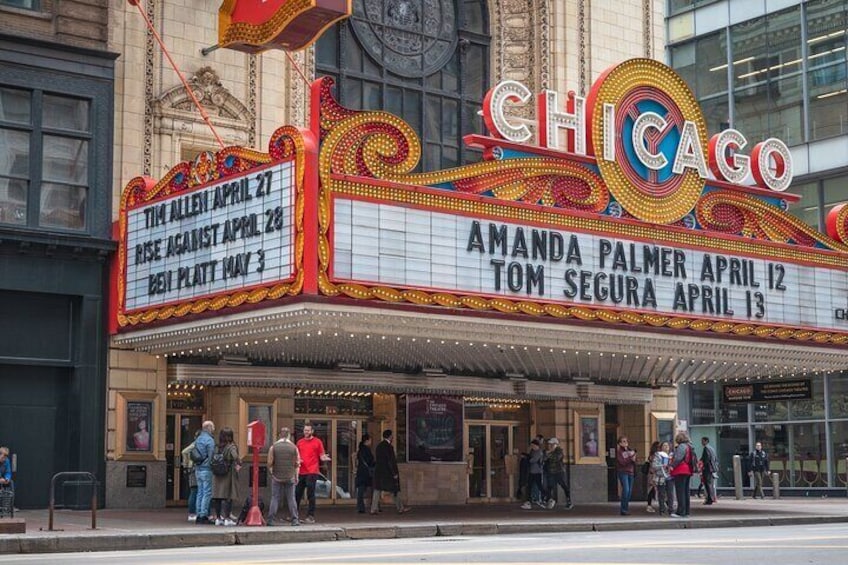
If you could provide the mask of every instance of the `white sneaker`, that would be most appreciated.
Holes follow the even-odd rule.
[[[521,505],[521,509],[527,510],[531,510],[532,509],[532,505],[530,502],[526,502]]]
[[[655,513],[657,511],[651,506],[647,506],[646,509],[647,512],[651,513]]]
[[[197,515],[191,514],[188,517],[188,522],[196,522]]]
[[[230,519],[225,519],[223,523],[224,526],[235,526],[236,524],[236,522]]]
[[[547,509],[551,510],[552,509],[556,506],[556,501],[552,499],[549,499],[547,503]]]
[[[681,516],[676,513],[672,513],[671,515],[670,513],[670,517],[675,518],[681,518]]]
[[[217,518],[215,521],[215,525],[218,526],[223,526],[224,524],[224,520],[220,518]]]

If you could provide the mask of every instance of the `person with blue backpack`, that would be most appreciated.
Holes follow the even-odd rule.
[[[677,511],[670,515],[674,518],[685,518],[690,516],[690,479],[697,469],[698,458],[686,432],[679,432],[675,437],[676,446],[669,465],[670,473],[673,481],[677,499]]]

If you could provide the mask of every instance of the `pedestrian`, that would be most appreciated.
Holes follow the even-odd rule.
[[[224,465],[214,461],[212,466],[213,476],[213,509],[216,516],[215,524],[221,526],[235,526],[236,522],[231,517],[232,499],[241,500],[240,489],[238,474],[241,468],[241,463],[238,448],[234,441],[234,430],[229,427],[223,427],[220,432],[216,455],[223,456]]]
[[[672,484],[669,468],[670,454],[671,448],[670,443],[665,441],[661,443],[651,459],[652,481],[658,504],[659,516],[669,515],[673,509],[673,502],[671,494]]]
[[[0,447],[0,487],[5,488],[12,488],[12,471],[9,456],[10,451],[8,447],[2,446],[4,447]]]
[[[628,437],[622,436],[618,438],[618,444],[616,450],[616,471],[621,487],[620,510],[621,515],[629,515],[629,505],[632,494],[632,488],[635,476],[637,457],[636,450],[630,448]]]
[[[651,513],[655,512],[652,502],[656,497],[656,487],[653,464],[654,457],[660,446],[660,442],[656,441],[652,443],[649,451],[649,455],[644,464],[644,468],[648,487],[646,511]]]
[[[324,445],[321,439],[315,436],[312,424],[306,423],[303,428],[303,437],[297,441],[297,447],[300,457],[299,477],[295,495],[298,506],[305,490],[307,496],[308,508],[307,515],[303,522],[310,523],[315,523],[315,491],[316,483],[320,475],[320,463],[330,461],[330,457],[326,454]]]
[[[385,430],[382,435],[382,440],[376,447],[373,490],[371,508],[371,515],[377,514],[380,510],[379,503],[383,492],[391,492],[398,514],[407,513],[411,509],[403,505],[399,496],[400,488],[399,472],[394,448],[392,444],[393,438],[393,430]]]
[[[690,517],[690,479],[697,469],[697,456],[686,432],[679,432],[675,437],[676,446],[669,466],[671,475],[673,479],[677,502],[676,512],[672,513],[671,517]]]
[[[267,465],[271,476],[271,500],[266,522],[268,526],[273,526],[277,516],[281,495],[285,500],[288,512],[291,517],[291,526],[300,526],[297,502],[295,498],[295,488],[298,481],[298,473],[300,466],[300,458],[298,449],[290,439],[291,433],[289,427],[281,427],[279,434],[279,438],[272,446],[268,453]]]
[[[195,447],[197,438],[200,434],[200,430],[196,430],[193,440],[186,448],[181,451],[181,465],[184,471],[184,475],[187,481],[189,487],[188,506],[188,522],[195,522],[197,515],[197,481],[195,473],[195,463],[191,460],[190,453]]]
[[[768,455],[763,449],[762,443],[758,441],[755,445],[755,451],[750,454],[749,459],[749,476],[753,476],[755,485],[754,489],[753,498],[756,499],[759,493],[759,498],[764,499],[763,484],[764,476],[769,470],[769,459]]]
[[[709,437],[702,437],[701,441],[703,449],[700,461],[701,463],[701,478],[705,493],[705,505],[711,505],[717,502],[716,481],[718,475],[719,465],[716,452],[709,443]]]
[[[533,503],[544,508],[547,506],[543,503],[544,490],[542,481],[544,460],[545,457],[538,439],[534,438],[530,443],[530,451],[528,460],[529,464],[529,479],[527,493],[527,499],[521,508],[527,510],[532,509]]]
[[[211,502],[213,477],[211,469],[211,460],[215,450],[215,442],[212,436],[215,430],[214,424],[210,419],[203,423],[200,435],[195,439],[195,448],[191,453],[197,452],[198,456],[195,460],[195,473],[198,491],[197,498],[197,514],[195,523],[200,525],[212,523],[208,517]]]
[[[519,454],[518,469],[518,484],[515,496],[517,500],[524,498],[529,501],[529,474],[530,464],[529,459],[531,455],[527,452],[522,452]]]
[[[547,508],[552,509],[556,506],[558,499],[558,493],[559,487],[562,487],[566,497],[566,504],[565,508],[571,510],[573,506],[571,499],[570,489],[567,485],[563,451],[557,438],[553,437],[548,440],[544,466],[545,483],[547,491]]]
[[[357,496],[357,513],[366,513],[366,506],[365,502],[366,498],[373,486],[375,461],[374,456],[371,450],[372,439],[368,433],[364,433],[359,444],[357,452],[357,467],[355,483]]]

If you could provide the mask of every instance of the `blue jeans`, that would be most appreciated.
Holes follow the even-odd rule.
[[[197,517],[208,517],[212,495],[212,490],[213,476],[210,467],[197,467],[195,472],[197,480]]]
[[[635,476],[627,473],[619,472],[618,474],[618,478],[621,485],[621,496],[620,509],[622,513],[629,512],[629,504],[632,494],[632,487]]]
[[[197,515],[197,499],[198,489],[196,485],[190,488],[188,500],[188,513],[191,515]]]

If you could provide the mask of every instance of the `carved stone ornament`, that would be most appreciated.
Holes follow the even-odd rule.
[[[212,119],[216,117],[241,122],[249,129],[252,118],[250,110],[223,86],[216,72],[210,67],[206,66],[199,69],[188,81],[195,96]],[[194,103],[182,85],[180,84],[165,92],[157,102],[157,110],[162,111],[170,109],[197,113]]]

